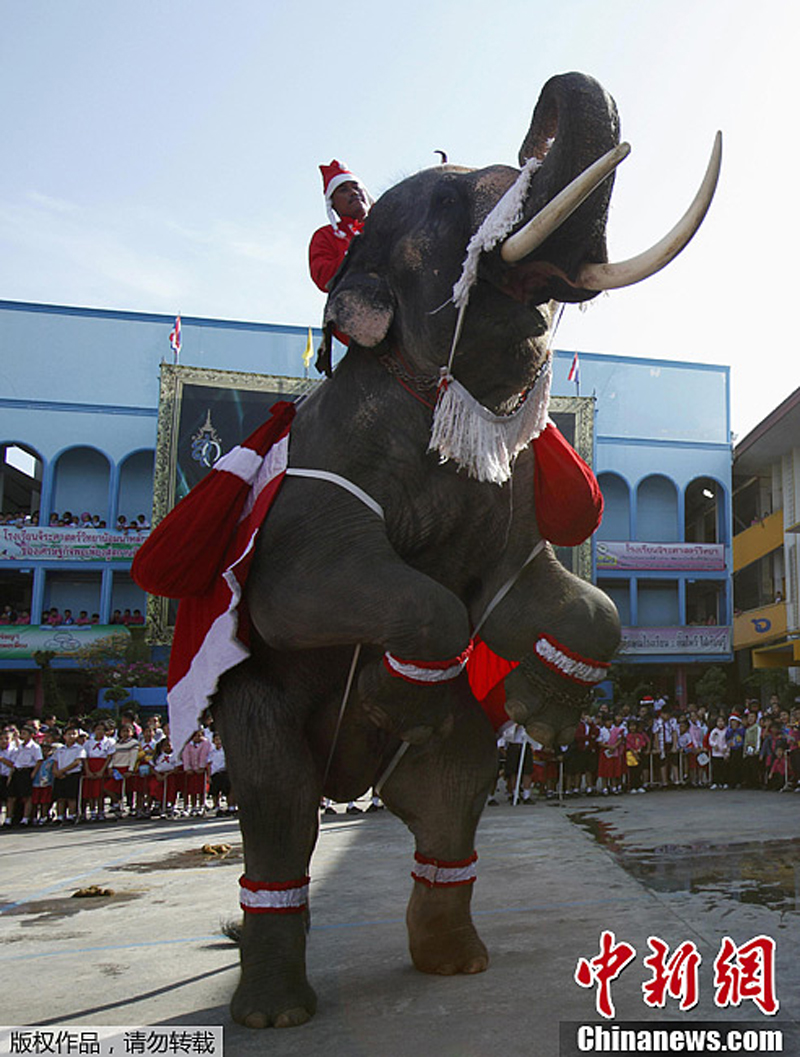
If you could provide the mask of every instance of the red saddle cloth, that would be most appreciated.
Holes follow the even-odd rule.
[[[288,438],[296,406],[283,400],[272,407],[269,419],[241,444],[220,459],[205,478],[161,521],[136,554],[131,571],[134,581],[150,593],[180,599],[168,671],[168,697],[171,740],[177,753],[198,726],[199,719],[215,692],[220,676],[249,656],[249,623],[245,608],[239,605],[249,569],[257,533],[282,483],[288,462]]]

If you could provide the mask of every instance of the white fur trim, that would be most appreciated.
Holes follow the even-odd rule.
[[[408,681],[419,683],[437,683],[449,681],[460,675],[467,663],[467,657],[445,667],[425,666],[411,662],[400,660],[387,651],[384,656],[385,662],[393,673]]]
[[[579,660],[560,649],[552,641],[545,637],[540,637],[535,644],[535,652],[547,666],[557,669],[563,675],[582,684],[593,684],[599,682],[608,676],[608,665],[602,666],[594,665],[586,660]]]
[[[553,360],[548,358],[533,388],[521,406],[509,416],[497,416],[482,405],[451,375],[446,375],[441,386],[433,419],[428,451],[438,451],[441,463],[452,460],[478,480],[501,484],[510,478],[515,457],[541,433],[547,423]]]
[[[331,203],[333,195],[337,188],[341,186],[345,183],[352,182],[362,187],[361,181],[354,175],[348,172],[343,172],[332,178],[328,184],[325,193],[325,199]]]
[[[288,434],[270,447],[265,456],[258,456],[260,465],[252,483],[252,487],[243,511],[242,519],[249,516],[258,497],[265,487],[277,476],[285,470],[288,462],[289,434]]]
[[[217,688],[220,676],[248,657],[250,652],[238,639],[238,606],[241,596],[241,589],[233,570],[251,551],[258,533],[258,528],[252,534],[243,552],[234,564],[223,574],[232,595],[227,608],[211,625],[200,648],[193,658],[186,675],[168,691],[168,699],[171,740],[176,753],[180,752],[198,725],[200,715],[208,706]],[[266,484],[285,469],[288,456],[288,435],[272,447],[265,458],[261,459],[263,472],[258,474],[256,485],[252,488],[244,516],[251,510],[256,490],[261,491]]]
[[[251,449],[237,445],[218,460],[213,467],[213,472],[224,471],[232,474],[249,484],[254,480],[263,462],[263,457]]]
[[[246,909],[266,910],[285,909],[300,909],[308,904],[309,896],[309,885],[305,884],[301,887],[279,890],[261,889],[254,891],[240,884],[240,905]]]
[[[443,887],[468,884],[474,883],[477,878],[477,870],[475,860],[463,865],[449,866],[433,862],[422,862],[415,856],[414,864],[411,875],[414,880],[422,883],[429,887]]]

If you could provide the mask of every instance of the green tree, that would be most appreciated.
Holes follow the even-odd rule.
[[[56,674],[52,667],[52,661],[58,655],[53,651],[34,651],[32,658],[41,670],[46,710],[54,712],[60,720],[67,719],[67,707],[62,694]]]
[[[725,670],[717,666],[710,666],[706,671],[697,681],[695,685],[695,694],[700,704],[711,706],[718,706],[724,703],[728,695],[728,680]]]

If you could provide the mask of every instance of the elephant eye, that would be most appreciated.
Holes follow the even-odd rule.
[[[449,229],[455,224],[461,225],[466,222],[468,215],[468,210],[465,206],[464,195],[452,181],[442,185],[435,190],[430,200],[429,219],[431,224],[437,227],[444,225]]]

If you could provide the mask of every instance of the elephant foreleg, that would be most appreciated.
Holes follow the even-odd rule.
[[[381,792],[388,807],[404,821],[415,836],[415,854],[412,868],[413,886],[406,916],[411,957],[417,970],[446,975],[483,972],[488,966],[488,953],[472,921],[470,907],[476,874],[475,834],[480,815],[496,775],[496,743],[489,723],[472,700],[460,700],[458,722],[447,736],[431,738],[425,745],[411,747]]]
[[[244,848],[245,868],[240,891],[244,918],[240,942],[241,978],[231,1003],[231,1013],[235,1021],[252,1028],[296,1026],[305,1022],[316,1012],[316,995],[306,980],[305,953],[307,923],[308,864],[317,836],[320,789],[314,763],[303,733],[301,711],[295,699],[290,709],[281,691],[266,684],[251,660],[224,676],[215,704],[215,721],[225,743],[227,764],[236,793]]]

